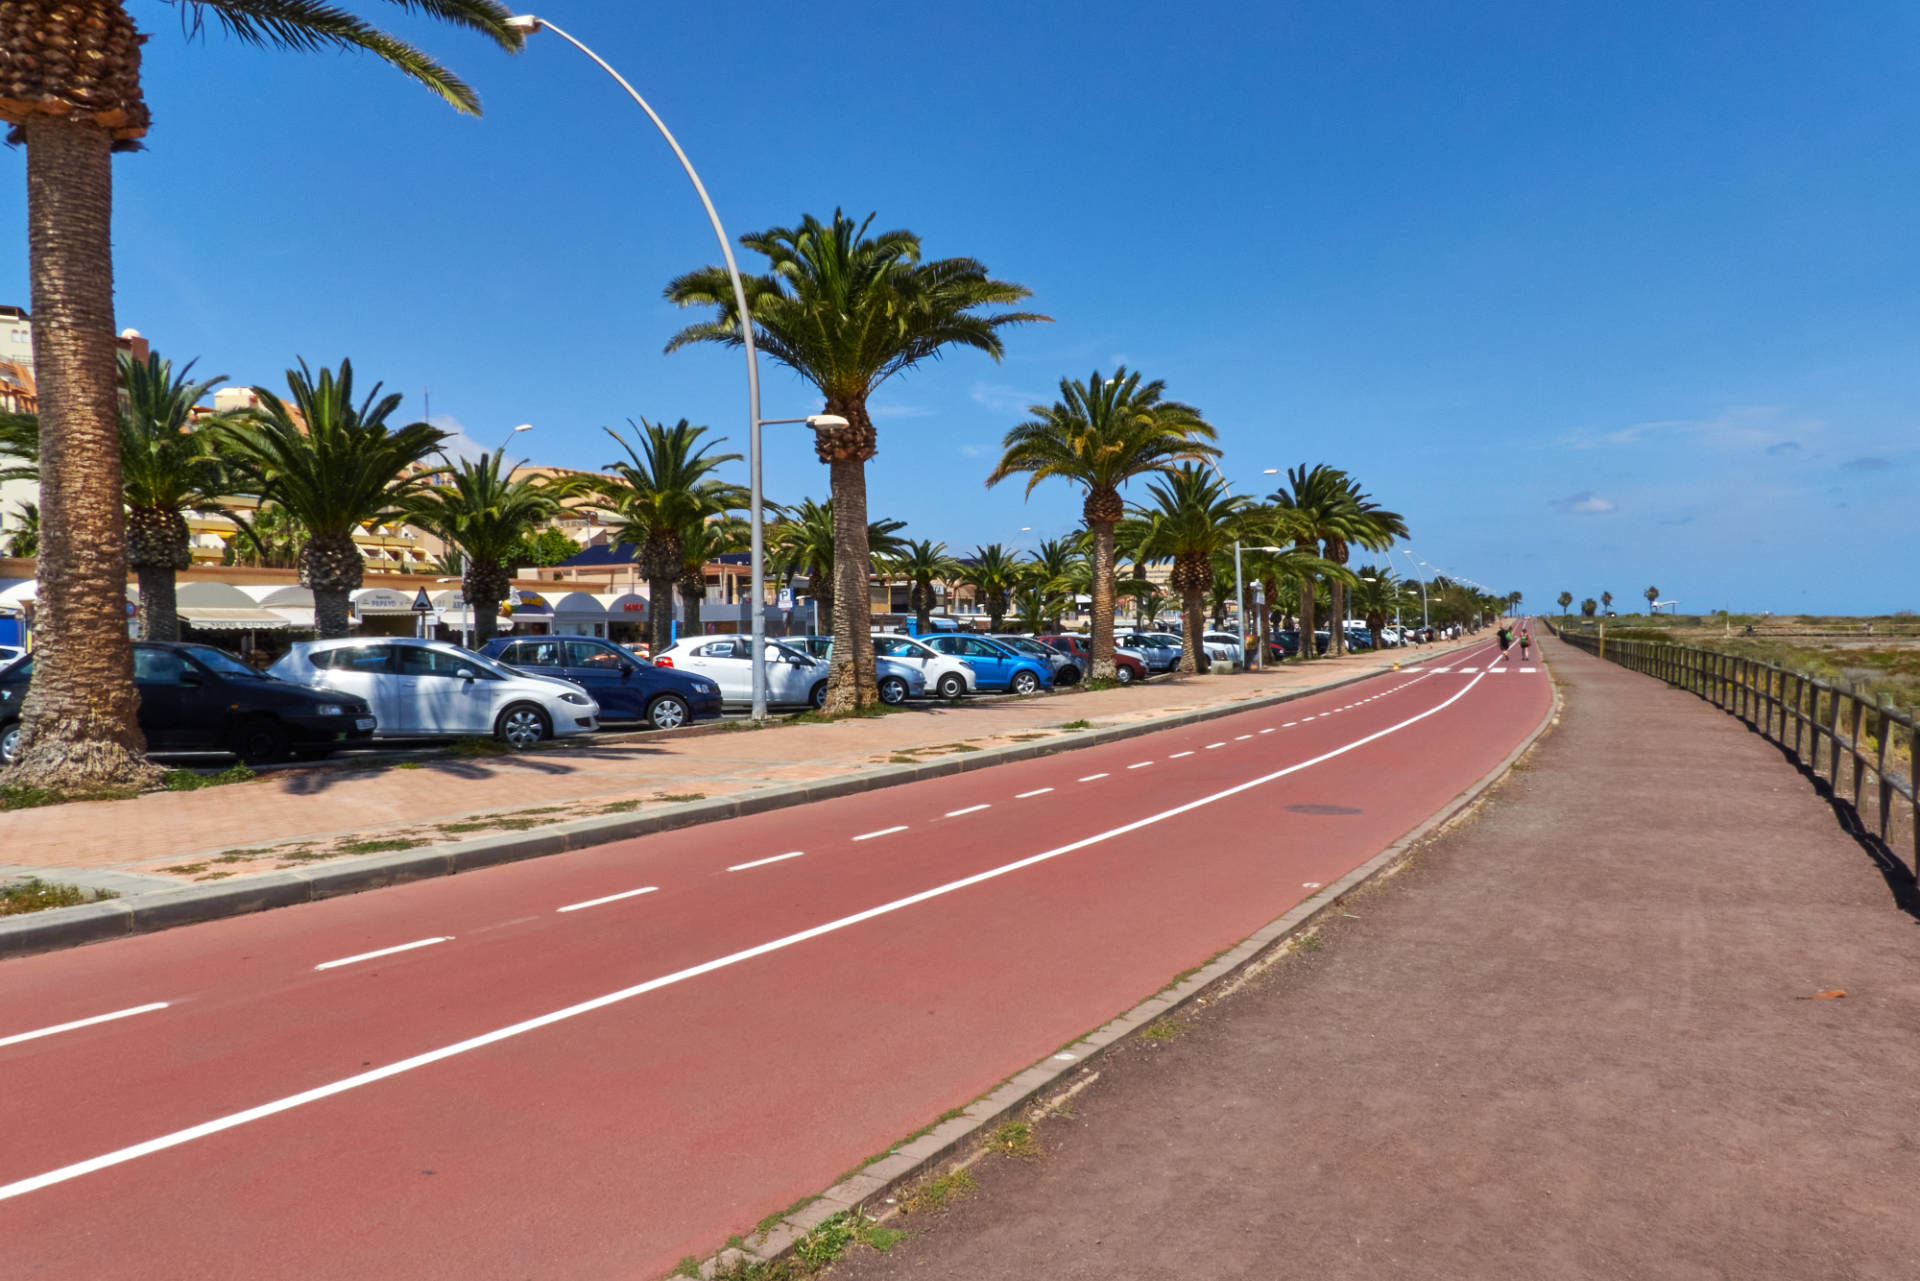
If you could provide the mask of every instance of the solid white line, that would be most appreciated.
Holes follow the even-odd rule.
[[[1138,831],[1251,790],[1348,753],[1437,714],[1467,695],[1477,683],[1478,677],[1446,699],[1423,712],[1312,758],[1097,834],[658,977],[367,1071],[40,1174],[0,1186],[0,1202],[294,1109],[631,1000],[639,996],[840,931]]]
[[[1108,773],[1102,772],[1080,778],[1076,781],[1083,783],[1097,780],[1102,778],[1109,777]]]
[[[906,830],[908,825],[896,825],[887,828],[855,836],[851,840],[858,841],[863,841]]]
[[[1172,754],[1168,759],[1178,759],[1196,754],[1192,750],[1188,750]]]
[[[556,912],[570,912],[628,898],[656,892],[658,887],[648,886],[556,908]]]
[[[1055,789],[1051,787],[1045,787],[1015,795],[1015,799],[1025,799],[1041,795],[1052,792]]]
[[[989,803],[983,803],[948,812],[943,816],[948,818],[961,816],[987,809],[991,807]]]
[[[1145,761],[1132,764],[1127,767],[1130,770],[1149,767],[1154,762],[1150,761]]]
[[[0,1038],[0,1047],[6,1046],[85,1027],[133,1016],[169,1007],[169,1002],[155,1002],[113,1012]]]
[[[726,869],[731,872],[755,868],[803,856],[804,851],[793,851],[782,854],[731,866]]]
[[[428,946],[451,940],[452,936],[437,936],[318,964],[313,967],[317,971],[326,970]]]

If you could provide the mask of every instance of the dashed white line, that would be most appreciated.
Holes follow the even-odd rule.
[[[1259,734],[1268,734],[1274,732],[1274,727],[1268,727],[1260,730]]]
[[[12,1035],[0,1039],[0,1047],[7,1046],[68,1031],[129,1017],[169,1007],[169,1002],[154,1002],[143,1005]]]
[[[1521,674],[1531,674],[1536,672],[1538,668],[1524,666],[1518,669]]]
[[[1154,763],[1151,761],[1145,761],[1132,764],[1127,767],[1130,770],[1145,768],[1150,766]]]
[[[1251,738],[1253,734],[1242,734],[1235,737],[1235,741],[1243,741]]]
[[[1213,750],[1225,746],[1225,742],[1221,741],[1206,745],[1206,750]]]
[[[1055,790],[1053,787],[1044,787],[1015,795],[1015,799],[1025,799],[1049,793]]]
[[[731,872],[755,868],[803,856],[804,851],[793,851],[787,853],[760,859],[736,865],[729,866],[726,870]]]
[[[855,836],[851,840],[858,841],[864,841],[906,830],[908,825],[902,824]]]
[[[612,902],[656,892],[658,887],[648,886],[563,906],[555,910],[561,913],[570,912],[601,905]]]
[[[437,936],[387,948],[325,962],[313,966],[316,971],[326,970],[424,947],[451,940],[451,936]]]
[[[943,816],[949,818],[961,816],[990,808],[990,804],[983,803],[948,812]]]
[[[1470,673],[1478,671],[1477,666],[1463,666],[1458,669],[1461,673]]]
[[[1097,780],[1110,776],[1105,771],[1080,778],[1076,781],[1083,783]]]
[[[1316,889],[1321,887],[1321,883],[1315,882],[1303,882],[1303,888]]]
[[[1185,757],[1191,756],[1195,754],[1193,750],[1184,751],[1172,754],[1168,759],[1179,759]]]
[[[1300,723],[1296,721],[1294,722],[1288,722],[1284,723],[1282,727],[1292,727]]]

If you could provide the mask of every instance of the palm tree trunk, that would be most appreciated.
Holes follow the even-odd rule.
[[[1306,574],[1301,577],[1299,595],[1299,623],[1300,643],[1297,657],[1304,662],[1317,657],[1317,647],[1314,634],[1316,630],[1315,624],[1316,586],[1312,575]]]
[[[340,639],[350,635],[351,620],[348,602],[351,594],[363,582],[364,564],[350,534],[311,535],[297,554],[301,582],[314,594],[316,631],[319,639]]]
[[[1206,614],[1205,593],[1200,591],[1186,591],[1181,598],[1183,623],[1182,652],[1178,670],[1183,674],[1199,674],[1199,636]]]
[[[826,411],[847,418],[849,427],[825,429],[816,434],[816,449],[829,464],[835,528],[835,554],[833,570],[833,633],[835,637],[824,712],[841,713],[878,705],[868,580],[871,572],[865,459],[872,455],[874,431],[862,397],[843,401],[827,400]]]
[[[651,654],[659,655],[673,643],[674,604],[677,585],[677,574],[649,575],[650,639]]]
[[[683,634],[690,636],[702,634],[703,627],[701,613],[706,587],[703,567],[690,575],[684,574],[679,583],[680,596],[683,608]]]
[[[931,610],[933,595],[931,580],[924,583],[915,583],[913,587],[913,598],[918,632],[923,635],[931,632]]]
[[[29,249],[41,440],[36,678],[23,705],[21,753],[8,782],[59,789],[151,784],[161,773],[146,761],[132,677],[132,651],[126,625],[126,528],[121,489],[111,247],[111,136],[103,129],[63,119],[37,118],[26,125]]]
[[[505,568],[481,564],[468,555],[463,586],[463,594],[473,621],[474,648],[480,649],[497,634],[499,605],[508,595],[511,581]]]
[[[138,585],[138,607],[141,638],[152,641],[176,641],[180,639],[175,570],[169,565],[141,565],[135,569]]]
[[[1091,594],[1092,600],[1090,679],[1111,681],[1117,679],[1117,665],[1115,660],[1116,550],[1116,520],[1090,518],[1087,522],[1092,534],[1093,545]],[[1087,506],[1093,507],[1094,499],[1090,494]]]
[[[323,640],[346,638],[351,632],[351,614],[349,606],[350,589],[343,587],[314,587],[313,590],[317,638]]]

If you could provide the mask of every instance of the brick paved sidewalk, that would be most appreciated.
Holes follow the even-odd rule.
[[[1845,835],[1810,784],[1775,750],[1702,701],[1548,640],[1544,648],[1567,697],[1564,719],[1474,817],[1428,845],[1400,875],[1353,898],[1316,941],[1204,1011],[1173,1041],[1140,1041],[1104,1062],[1069,1114],[1038,1123],[1039,1160],[991,1157],[973,1171],[980,1190],[950,1210],[895,1220],[917,1234],[885,1255],[862,1250],[835,1269],[836,1281],[912,1278],[1430,1278],[1527,1281],[1551,1278],[1913,1278],[1920,1139],[1909,1083],[1920,1026],[1920,932],[1866,852]]]
[[[1116,725],[1293,690],[1305,690],[1443,653],[1453,646],[1430,646],[1235,675],[1161,679],[1127,688],[925,706],[882,717],[685,736],[637,734],[521,754],[486,757],[426,757],[414,763],[280,770],[249,783],[178,793],[153,793],[125,801],[70,804],[0,814],[0,878],[33,874],[127,891],[222,878],[373,850],[364,848],[518,830],[673,798],[718,797],[867,770],[911,754],[921,760],[1059,733],[1069,721]]]

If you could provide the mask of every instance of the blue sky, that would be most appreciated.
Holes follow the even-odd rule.
[[[967,254],[1028,287],[1055,323],[1012,332],[1005,362],[962,353],[897,379],[875,397],[882,452],[869,468],[872,509],[959,548],[1066,533],[1080,510],[1068,486],[982,488],[999,439],[1028,403],[1124,360],[1202,408],[1221,430],[1229,476],[1262,493],[1265,467],[1334,462],[1408,518],[1420,557],[1545,608],[1561,589],[1634,601],[1648,584],[1696,609],[1861,612],[1920,606],[1909,548],[1920,407],[1920,155],[1912,145],[1916,11],[1901,5],[1555,3],[1168,5],[901,4],[640,6],[627,0],[551,0],[543,10],[620,66],[679,133],[734,235],[842,206],[921,233],[930,256]],[[519,443],[539,462],[592,467],[612,457],[600,428],[640,416],[706,422],[744,448],[744,382],[736,352],[661,350],[685,316],[659,299],[668,277],[717,257],[698,205],[663,145],[610,81],[550,35],[514,58],[464,36],[397,21],[480,89],[488,114],[468,120],[370,58],[254,52],[216,34],[187,43],[169,5],[128,0],[148,32],[149,151],[116,160],[119,321],[206,370],[276,387],[293,357],[355,363],[489,448],[517,422],[537,424]],[[22,159],[11,154],[0,222],[0,301],[26,302]],[[793,429],[769,428],[769,496],[825,495],[825,470]],[[817,410],[803,383],[770,364],[763,371],[769,417]]]

